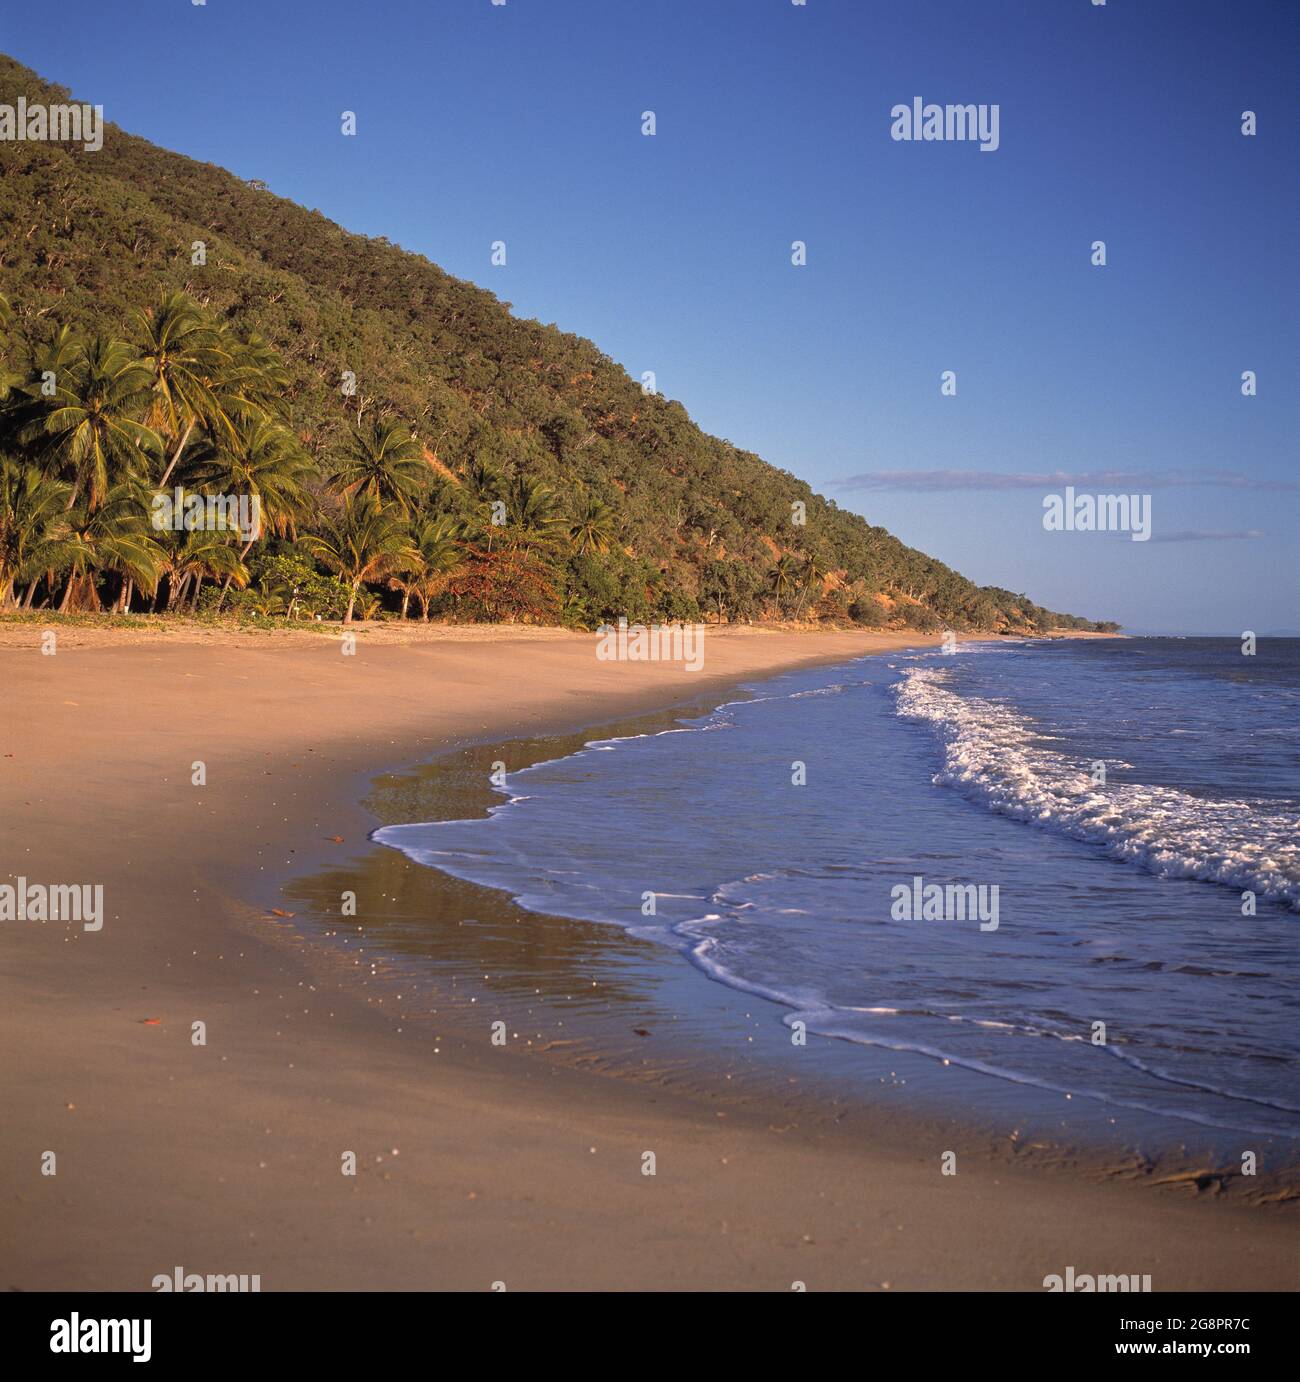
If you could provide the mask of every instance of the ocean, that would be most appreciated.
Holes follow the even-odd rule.
[[[855,1049],[865,1070],[892,1056],[965,1072],[964,1098],[994,1108],[1006,1097],[1146,1119],[1169,1142],[1210,1132],[1219,1148],[1300,1140],[1297,949],[1300,903],[1300,640],[1262,640],[1251,657],[1233,639],[1132,639],[984,642],[863,658],[754,684],[745,696],[656,732],[605,739],[505,776],[486,818],[384,826],[374,837],[423,865],[508,894],[530,912],[615,926],[675,952],[677,963],[756,1000],[759,1023],[811,1054],[834,1047],[838,1069]]]

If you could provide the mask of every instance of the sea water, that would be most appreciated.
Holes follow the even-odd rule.
[[[978,643],[875,657],[783,676],[751,687],[749,696],[659,733],[590,742],[579,752],[508,775],[488,818],[384,827],[375,837],[422,863],[507,892],[529,911],[612,924],[672,948],[706,980],[757,996],[771,1022],[824,1041],[956,1066],[987,1087],[1153,1114],[1175,1126],[1284,1140],[1300,1138],[1297,929],[1300,925],[1300,640],[1262,640],[1251,657],[1232,639],[1117,639]],[[984,907],[951,906],[958,897],[984,898]],[[932,888],[933,908],[910,906]]]

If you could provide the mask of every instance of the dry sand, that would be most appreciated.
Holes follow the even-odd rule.
[[[106,919],[98,934],[61,923],[1,922],[3,1129],[0,1133],[0,1288],[142,1288],[171,1271],[260,1274],[263,1288],[720,1288],[1039,1288],[1048,1272],[1151,1273],[1155,1288],[1296,1288],[1293,1220],[1285,1208],[1243,1208],[1184,1191],[1102,1183],[965,1159],[957,1177],[940,1176],[936,1148],[887,1149],[798,1127],[775,1131],[757,1109],[721,1118],[700,1099],[490,1049],[438,1051],[400,1036],[346,979],[323,978],[290,922],[271,922],[252,901],[272,881],[362,848],[373,822],[358,805],[373,774],[425,761],[449,744],[598,724],[789,667],[926,641],[916,637],[747,630],[708,635],[706,670],[694,675],[675,665],[597,663],[591,637],[539,630],[360,630],[355,658],[322,632],[238,635],[192,628],[163,633],[63,627],[55,656],[41,654],[39,625],[0,625],[0,880],[103,883]],[[191,785],[193,761],[206,763],[207,786]],[[191,1044],[192,1022],[207,1023],[207,1045]],[[358,1175],[340,1174],[345,1151],[357,1153]],[[657,1175],[640,1174],[645,1150],[655,1151]],[[57,1154],[57,1175],[40,1174],[45,1152]]]

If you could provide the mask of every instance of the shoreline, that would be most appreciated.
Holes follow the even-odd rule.
[[[264,1289],[566,1287],[844,1288],[1039,1288],[1042,1276],[1065,1268],[1152,1272],[1154,1287],[1287,1289],[1295,1280],[1289,1223],[1279,1214],[1013,1172],[972,1159],[945,1181],[926,1148],[887,1150],[798,1125],[777,1131],[758,1109],[704,1109],[670,1089],[501,1058],[489,1045],[438,1050],[392,1037],[392,1019],[359,996],[351,974],[326,977],[303,959],[303,929],[236,901],[334,864],[371,844],[362,783],[468,744],[568,731],[698,700],[766,674],[937,639],[737,630],[710,638],[711,666],[695,675],[659,664],[596,664],[587,636],[516,630],[438,631],[395,646],[364,641],[350,664],[317,636],[125,644],[103,634],[41,658],[38,628],[4,629],[0,657],[16,712],[5,732],[7,873],[104,881],[107,917],[101,934],[5,923],[3,1035],[13,1056],[3,1139],[5,1284],[23,1289],[141,1288],[179,1263],[196,1270],[260,1272]],[[42,1150],[58,1150],[58,1176],[39,1176]],[[338,1158],[355,1150],[360,1173],[342,1177]],[[206,761],[207,787],[189,785],[194,760]],[[191,1022],[207,1022],[207,1046],[192,1045]],[[641,1175],[643,1151],[656,1151],[657,1175]]]
[[[1099,1180],[1128,1179],[1173,1183],[1197,1167],[1224,1165],[1241,1134],[1134,1107],[1058,1094],[1066,1103],[1053,1111],[1050,1093],[965,1070],[958,1063],[811,1032],[808,1055],[792,1047],[782,1019],[793,1007],[752,990],[720,981],[677,949],[637,935],[634,929],[523,904],[505,887],[422,862],[394,843],[374,839],[388,825],[487,818],[503,801],[487,780],[498,761],[511,773],[543,763],[562,762],[591,742],[659,734],[718,707],[716,694],[695,705],[586,728],[574,734],[478,743],[406,772],[376,778],[366,805],[381,823],[369,836],[381,848],[362,861],[285,881],[280,892],[317,943],[347,952],[363,943],[373,1003],[393,1005],[400,991],[402,1022],[468,1034],[464,1024],[496,1016],[509,1024],[508,1048],[521,1054],[673,1089],[695,1100],[798,1109],[796,1122],[833,1133],[842,1126],[897,1145],[949,1128],[998,1164],[1061,1170]],[[1259,1205],[1296,1186],[1295,1143],[1264,1140],[1258,1145],[1262,1169],[1255,1179],[1229,1178],[1222,1187],[1236,1205]],[[336,900],[345,887],[357,896],[385,898],[380,914],[342,922]],[[601,990],[582,1002],[565,990],[588,984]],[[761,697],[771,682],[748,686]],[[748,698],[730,693],[723,704]]]

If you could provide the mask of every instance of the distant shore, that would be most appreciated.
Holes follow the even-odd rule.
[[[6,1068],[0,1266],[8,1289],[141,1289],[173,1270],[260,1274],[263,1288],[655,1288],[1040,1289],[1044,1276],[1067,1270],[1152,1274],[1154,1289],[1295,1289],[1293,1230],[1282,1208],[1247,1211],[1183,1187],[1095,1184],[969,1158],[958,1177],[940,1178],[928,1149],[875,1146],[790,1121],[786,1108],[714,1109],[667,1089],[517,1057],[451,1031],[429,1043],[399,1037],[400,1015],[381,1009],[342,966],[320,965],[291,915],[273,915],[280,883],[373,851],[363,799],[377,773],[410,768],[458,745],[575,729],[691,701],[782,670],[939,641],[923,635],[710,628],[703,671],[668,663],[597,662],[593,636],[538,628],[357,626],[355,655],[317,629],[238,632],[201,625],[134,631],[53,620],[58,650],[42,653],[40,624],[0,622],[0,658],[7,712],[0,736],[0,876],[104,885],[102,931],[49,922],[0,923]],[[57,1154],[57,1176],[40,1174],[45,1152]],[[645,1152],[655,1152],[656,1175],[642,1175]],[[358,1174],[340,1174],[350,1151]]]

